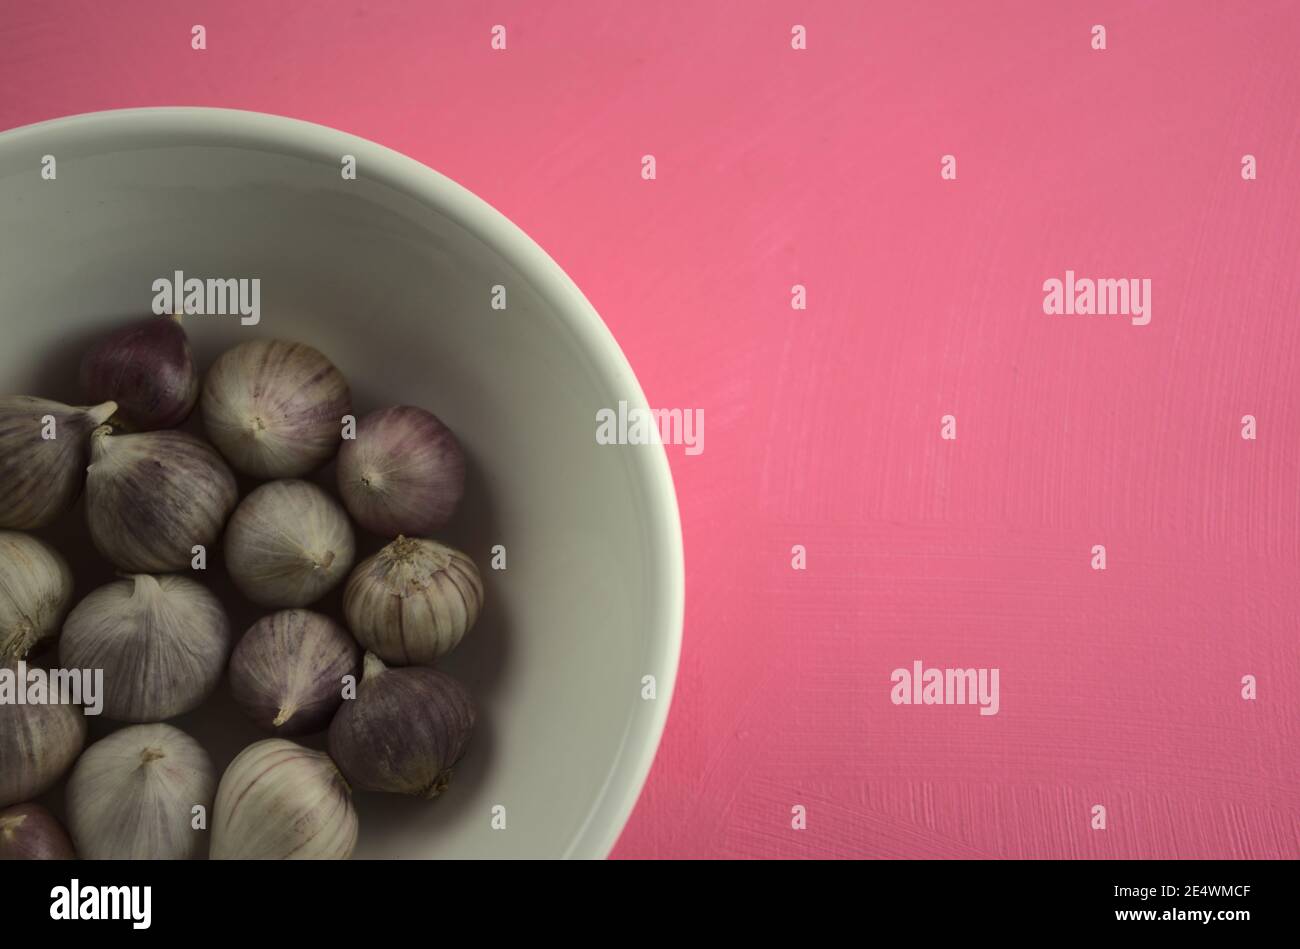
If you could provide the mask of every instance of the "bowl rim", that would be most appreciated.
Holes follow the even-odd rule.
[[[48,133],[77,132],[121,136],[144,133],[213,140],[232,139],[274,152],[310,157],[354,155],[367,178],[376,180],[451,218],[509,261],[561,318],[587,356],[600,381],[635,408],[649,409],[644,393],[625,354],[591,303],[559,264],[528,235],[486,200],[429,166],[385,146],[341,130],[291,117],[245,110],[191,106],[164,106],[97,111],[65,116],[0,131],[0,152],[22,149]],[[639,798],[662,738],[675,689],[683,637],[685,606],[685,573],[682,528],[671,469],[662,444],[635,446],[630,466],[644,488],[644,510],[655,575],[666,589],[655,591],[650,661],[662,672],[656,683],[656,699],[648,715],[633,715],[592,809],[562,855],[567,858],[605,858],[612,851]]]

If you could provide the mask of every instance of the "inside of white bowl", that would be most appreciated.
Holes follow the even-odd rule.
[[[433,411],[458,434],[470,461],[466,501],[450,527],[437,537],[470,553],[485,576],[486,606],[480,622],[440,666],[469,685],[481,712],[471,749],[444,797],[432,802],[359,792],[360,858],[603,856],[613,844],[640,790],[667,715],[680,643],[682,584],[680,532],[667,464],[660,446],[596,444],[597,411],[645,402],[628,364],[588,303],[545,253],[486,204],[425,167],[373,144],[328,129],[274,117],[217,110],[165,109],[99,113],[0,134],[0,391],[82,403],[75,375],[82,352],[106,330],[150,312],[154,282],[182,270],[186,277],[260,279],[260,324],[246,327],[237,315],[191,315],[184,320],[202,368],[229,346],[258,336],[294,339],[315,345],[338,365],[351,383],[356,415],[390,404],[414,404]],[[221,770],[242,747],[265,736],[243,720],[223,685],[206,706],[173,722],[202,741]],[[78,598],[114,576],[89,543],[80,504],[63,522],[43,532],[74,564]],[[205,577],[227,602],[237,634],[265,612],[244,601],[225,581],[218,550]],[[382,546],[382,538],[362,536],[358,558]],[[338,590],[317,607],[338,616]],[[343,176],[344,155],[356,158],[356,180]],[[505,549],[505,570],[491,568],[497,545]],[[118,726],[94,720],[92,740]],[[333,489],[333,465],[316,476]],[[655,698],[645,698],[646,676],[654,676]],[[43,799],[58,808],[61,787]],[[41,176],[53,155],[56,178]]]

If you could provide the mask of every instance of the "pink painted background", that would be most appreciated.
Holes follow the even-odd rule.
[[[1300,857],[1300,68],[1300,5],[1293,2],[699,2],[84,2],[0,0],[0,128],[113,107],[190,104],[235,107],[300,117],[374,139],[436,167],[503,211],[559,260],[606,318],[656,405],[705,409],[707,450],[697,458],[672,449],[687,548],[689,609],[677,696],[655,770],[615,853],[623,857],[791,856],[968,857]],[[973,707],[898,708],[889,703],[889,672],[914,661],[1001,668],[1001,714],[981,718]],[[1043,315],[1042,281],[1064,273],[1153,279],[1153,322]],[[1089,829],[1091,804],[1108,806],[1109,830]],[[190,51],[191,24],[207,26],[208,51]],[[510,49],[493,53],[488,31],[505,23]],[[941,155],[957,156],[958,181],[940,180]],[[808,286],[808,310],[790,309],[792,284]],[[1089,569],[1092,544],[1107,546],[1108,570]],[[958,440],[939,440],[942,415],[957,416]],[[791,545],[807,546],[808,571],[790,569]],[[1258,701],[1239,697],[1244,674],[1259,677]],[[1107,26],[1108,50],[1090,49],[1091,25]],[[1241,180],[1242,155],[1257,156],[1259,180]],[[808,27],[808,50],[789,48],[794,23]],[[639,177],[644,153],[657,156],[658,180]],[[1258,440],[1240,438],[1242,415],[1258,418]],[[792,805],[807,807],[807,830],[790,829]]]

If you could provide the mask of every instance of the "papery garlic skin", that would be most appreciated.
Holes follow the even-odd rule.
[[[286,480],[264,484],[250,493],[239,505],[228,523],[225,540],[225,562],[232,579],[244,595],[259,605],[273,608],[304,607],[321,598],[345,578],[355,559],[355,534],[342,506],[319,487],[306,481]]]
[[[359,676],[361,664],[361,650],[345,629],[327,616],[305,610],[294,609],[277,612],[261,619],[248,630],[236,646],[229,665],[231,691],[236,703],[259,727],[282,736],[294,736],[325,730],[343,700],[343,676]]]
[[[454,766],[464,757],[477,716],[467,689],[446,674],[428,667],[388,668],[371,652],[365,656],[365,673],[354,700],[345,701],[329,728],[329,753],[353,788],[435,798],[448,787]]]
[[[399,537],[373,556],[359,563],[349,578],[344,595],[344,612],[349,628],[361,645],[391,665],[431,664],[453,649],[477,620],[483,601],[483,584],[477,567],[467,555],[428,539]]]
[[[111,399],[118,404],[115,420],[136,431],[177,427],[185,421],[196,405],[199,393],[199,376],[189,342],[177,315],[150,318],[116,330],[89,350],[81,362],[79,379],[82,389],[92,401],[100,402]]]
[[[113,415],[118,406],[110,401],[94,407],[74,407],[47,400],[23,396],[0,396],[0,528],[30,530],[47,526],[72,507],[82,490],[91,433]]]
[[[87,521],[96,549],[119,568],[132,573],[166,573],[190,570],[195,546],[209,548],[218,538],[239,497],[234,475],[215,450],[196,437],[176,430],[116,435],[102,427],[91,435],[91,464],[87,473]]]
[[[69,779],[67,790],[68,824],[78,852],[83,859],[194,859],[202,856],[207,842],[205,831],[193,828],[195,806],[210,812],[217,783],[216,771],[210,758],[198,742],[175,727],[163,723],[126,727],[91,745],[79,759]]]
[[[329,756],[283,739],[268,739],[249,746],[234,759],[220,781],[213,814],[211,859],[349,859],[357,841],[358,821],[349,786]]]
[[[224,609],[218,599],[201,584],[185,576],[140,574],[102,586],[80,601],[67,617],[59,644],[60,664],[65,668],[103,670],[102,713],[112,720],[131,722],[157,722],[180,715],[201,705],[218,685],[232,647],[232,632]]]
[[[0,661],[24,659],[39,644],[57,634],[72,599],[74,581],[69,565],[55,549],[39,539],[18,532],[0,531]]]
[[[260,479],[295,478],[313,471],[334,456],[342,439],[343,417],[351,413],[351,392],[342,374],[323,354],[308,345],[280,340],[251,340],[224,353],[209,370],[203,389],[200,406],[208,436],[236,470]]]
[[[46,808],[34,803],[27,803],[0,809],[0,861],[15,860],[71,860],[77,857],[71,840],[66,831],[56,818]]]
[[[349,512],[364,529],[385,537],[426,535],[448,523],[463,497],[465,480],[465,456],[454,434],[433,414],[417,407],[397,406],[370,413],[358,421],[355,439],[345,440],[339,453],[338,476],[339,491]]]
[[[4,703],[0,705],[0,807],[31,800],[49,789],[72,765],[83,748],[87,732],[87,720],[78,706],[58,704],[23,705]],[[4,663],[4,667],[16,670],[16,663]]]

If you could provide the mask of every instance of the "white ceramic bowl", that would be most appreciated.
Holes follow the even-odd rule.
[[[599,857],[609,853],[648,773],[668,711],[680,647],[684,585],[680,527],[668,463],[660,446],[598,446],[594,438],[599,408],[646,404],[631,368],[594,310],[557,264],[501,214],[445,177],[381,146],[323,127],[267,115],[221,110],[166,108],[96,113],[0,133],[0,391],[81,402],[74,375],[81,352],[105,330],[150,311],[154,280],[172,275],[261,279],[261,323],[247,328],[234,316],[192,316],[185,320],[202,368],[227,347],[258,335],[309,341],[332,358],[351,382],[357,414],[388,404],[416,404],[434,411],[459,435],[471,463],[466,502],[443,538],[472,554],[486,576],[487,606],[479,624],[442,666],[468,684],[481,708],[472,748],[443,798],[431,803],[387,795],[358,795],[362,857]],[[222,686],[207,706],[174,722],[204,742],[222,769],[242,746],[263,736],[242,720]],[[78,597],[113,576],[89,547],[80,506],[45,534],[67,553],[78,573]],[[224,584],[219,564],[209,572],[241,632],[259,615]],[[487,569],[496,544],[506,547],[506,571]],[[356,157],[357,180],[341,175],[343,155]],[[492,309],[493,286],[506,287],[506,310]],[[657,699],[642,699],[642,679],[656,677]],[[505,807],[505,830],[492,828],[495,806]],[[55,179],[42,178],[44,156],[54,156]],[[116,727],[97,719],[92,739]]]

